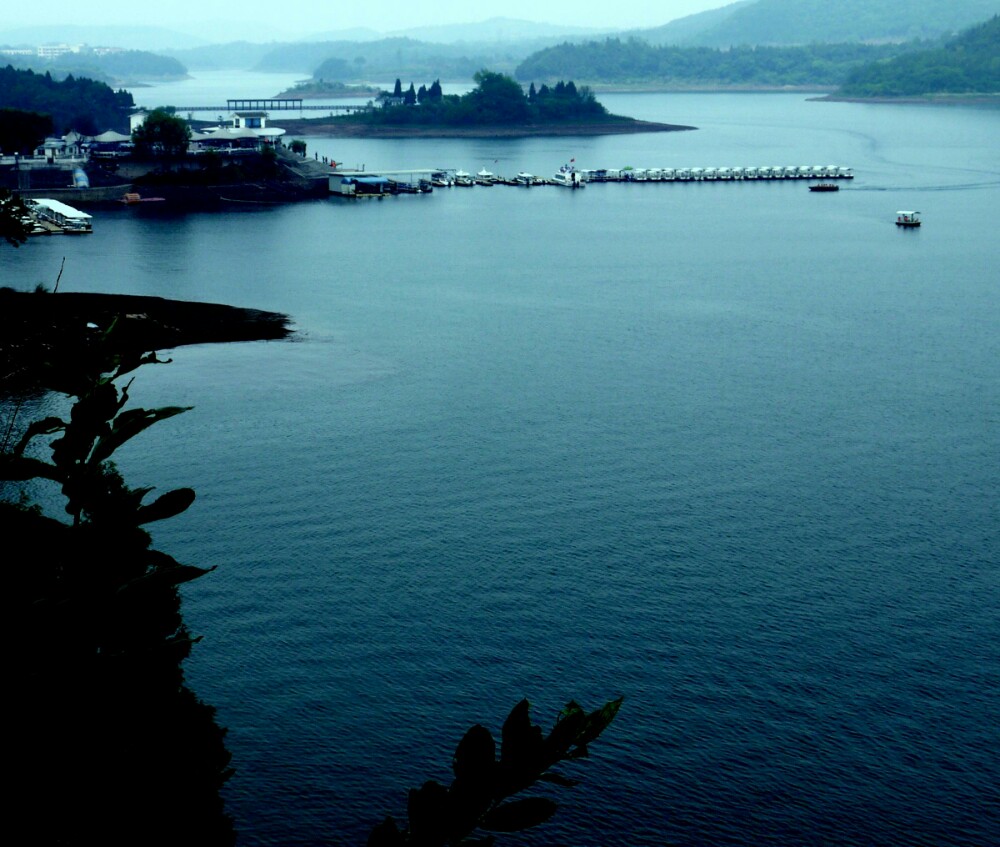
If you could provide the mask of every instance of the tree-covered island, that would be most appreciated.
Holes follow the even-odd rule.
[[[464,95],[443,94],[439,80],[415,89],[413,82],[405,91],[398,79],[393,93],[385,92],[379,97],[379,105],[368,111],[345,116],[284,123],[291,133],[322,132],[336,136],[422,136],[427,137],[472,136],[590,135],[681,130],[693,127],[642,121],[609,113],[588,88],[561,81],[552,86],[531,84],[527,92],[515,79],[503,74],[482,69],[474,75],[475,87]]]
[[[302,81],[276,95],[275,99],[287,98],[320,99],[333,97],[370,99],[379,95],[380,91],[377,87],[361,84],[354,84],[322,78]]]

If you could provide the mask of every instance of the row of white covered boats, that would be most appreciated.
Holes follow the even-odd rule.
[[[538,177],[523,171],[510,179],[499,176],[484,168],[474,175],[461,170],[435,172],[432,183],[442,187],[452,185],[462,186],[507,184],[512,185],[559,185],[572,188],[579,188],[590,182],[675,182],[836,179],[853,179],[852,168],[827,164],[827,166],[785,166],[696,168],[655,168],[581,169],[565,167],[549,178]]]
[[[510,178],[496,174],[485,167],[475,174],[459,169],[367,172],[363,170],[341,170],[330,174],[330,193],[348,196],[369,196],[390,193],[426,193],[436,188],[506,185],[525,187],[551,185],[580,190],[590,183],[665,183],[808,180],[825,180],[816,190],[836,190],[836,184],[828,181],[851,180],[854,176],[851,168],[842,166],[797,166],[658,168],[578,169],[572,163],[563,166],[550,177],[541,177],[522,170]]]

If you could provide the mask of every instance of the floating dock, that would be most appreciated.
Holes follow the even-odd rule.
[[[337,170],[329,173],[329,191],[342,196],[361,196],[424,192],[440,187],[481,185],[540,186],[565,185],[565,173],[572,174],[577,184],[596,183],[715,183],[791,181],[820,179],[836,188],[830,181],[850,180],[855,178],[851,167],[829,165],[825,166],[781,166],[701,168],[657,168],[577,169],[564,170],[552,178],[536,177],[523,172],[511,179],[483,170],[473,179],[465,171],[452,169],[427,169],[407,171],[391,170]]]

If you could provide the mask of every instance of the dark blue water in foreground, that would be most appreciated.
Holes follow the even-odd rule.
[[[295,316],[299,342],[181,348],[171,365],[141,373],[132,392],[136,402],[197,407],[147,433],[120,461],[132,484],[194,485],[196,507],[158,530],[157,542],[182,560],[220,567],[185,593],[189,625],[204,637],[187,669],[196,691],[219,708],[238,770],[227,795],[245,845],[359,844],[383,813],[405,814],[405,789],[447,774],[452,749],[466,727],[480,721],[497,729],[510,706],[526,695],[546,725],[571,696],[591,707],[622,693],[626,703],[546,835],[508,843],[600,845],[992,845],[1000,843],[1000,554],[997,470],[1000,466],[999,111],[807,103],[800,95],[651,95],[604,98],[615,111],[702,127],[685,134],[518,141],[310,141],[310,149],[348,162],[549,173],[573,156],[581,166],[853,165],[858,179],[835,195],[812,195],[800,184],[590,186],[586,191],[479,189],[353,204],[324,201],[255,213],[154,217],[101,213],[90,239],[40,241],[0,255],[4,281],[51,282],[66,254],[62,288],[156,294],[280,310]],[[897,231],[893,213],[909,207],[925,213],[922,231]]]

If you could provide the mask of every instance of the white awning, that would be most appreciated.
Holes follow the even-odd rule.
[[[132,137],[110,130],[94,137],[94,141],[101,143],[117,143],[130,141]]]

